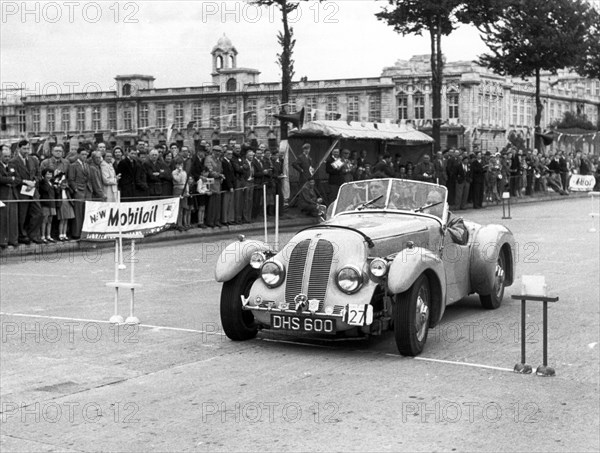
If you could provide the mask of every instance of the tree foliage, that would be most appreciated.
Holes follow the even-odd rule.
[[[412,34],[421,35],[425,32],[429,33],[431,46],[432,98],[432,107],[433,123],[432,134],[436,144],[436,151],[440,146],[441,104],[441,95],[443,80],[443,65],[442,36],[448,36],[462,23],[474,23],[480,25],[491,20],[499,10],[496,6],[497,1],[491,0],[388,0],[388,6],[375,15],[378,19],[386,22],[398,33],[404,35]]]
[[[261,6],[268,6],[266,7],[276,6],[281,13],[282,17],[283,30],[279,31],[277,37],[279,43],[282,49],[281,53],[277,53],[277,63],[281,70],[282,83],[281,102],[282,106],[279,113],[285,114],[287,105],[291,97],[292,87],[292,81],[295,74],[293,57],[293,52],[296,41],[293,36],[293,27],[290,28],[288,18],[290,13],[294,12],[299,6],[299,1],[285,0],[252,0],[252,3]],[[281,139],[287,139],[287,124],[282,122],[280,128]]]
[[[600,12],[599,12],[592,8],[589,12],[589,28],[585,40],[586,51],[579,55],[578,61],[576,67],[577,72],[584,77],[600,80]]]
[[[585,114],[579,114],[572,112],[568,111],[564,113],[564,114],[562,119],[554,121],[551,126],[558,129],[575,129],[594,130],[598,130],[597,126],[590,122]]]

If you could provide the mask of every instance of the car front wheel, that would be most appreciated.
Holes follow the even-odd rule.
[[[396,296],[396,302],[394,305],[394,327],[396,343],[400,354],[407,356],[415,356],[421,353],[426,342],[429,326],[431,303],[431,293],[428,279],[426,275],[422,274],[414,283],[409,290]]]
[[[235,341],[242,341],[251,339],[256,337],[258,330],[252,312],[242,309],[242,305],[241,296],[247,297],[254,282],[258,277],[258,271],[247,265],[234,279],[224,283],[221,295],[220,308],[221,323],[224,331],[228,338]]]
[[[480,301],[483,307],[487,309],[497,309],[501,304],[504,295],[505,283],[506,269],[504,257],[504,253],[500,252],[495,268],[493,289],[491,294],[487,295],[480,295]]]

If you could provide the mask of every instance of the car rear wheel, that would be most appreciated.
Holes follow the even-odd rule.
[[[415,282],[408,291],[396,296],[396,302],[394,305],[394,330],[396,343],[400,354],[407,356],[415,356],[421,353],[425,345],[428,333],[431,305],[431,293],[428,279],[426,275],[422,274]]]
[[[506,269],[504,253],[500,252],[498,258],[494,274],[494,284],[491,295],[480,295],[480,301],[483,307],[487,309],[497,309],[501,305],[504,294],[505,285]]]
[[[242,341],[251,339],[256,337],[258,329],[251,311],[241,309],[242,305],[241,296],[247,297],[254,282],[258,277],[258,271],[247,265],[234,279],[224,283],[221,295],[220,308],[221,323],[224,331],[228,338],[235,341]]]

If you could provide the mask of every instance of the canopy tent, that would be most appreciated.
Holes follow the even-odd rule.
[[[325,168],[322,164],[333,147],[360,152],[364,150],[367,152],[366,162],[375,165],[382,154],[388,152],[395,159],[398,155],[404,164],[411,162],[415,164],[419,162],[424,154],[432,154],[434,139],[428,135],[416,130],[411,126],[404,124],[399,124],[335,121],[313,121],[305,124],[302,129],[289,131],[289,143],[293,153],[290,157],[290,163],[294,162],[301,152],[302,144],[306,142],[311,143],[311,157],[316,168],[315,179],[323,184],[328,178]],[[290,170],[289,181],[293,187],[298,180],[298,173],[294,170]]]
[[[398,124],[355,122],[333,121],[314,121],[308,123],[300,130],[294,130],[290,132],[290,137],[335,137],[343,139],[368,140],[398,141],[408,145],[433,143],[434,139],[428,135],[414,129],[404,124],[396,125]]]

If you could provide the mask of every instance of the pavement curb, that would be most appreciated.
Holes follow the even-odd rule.
[[[21,245],[17,248],[5,249],[0,252],[0,261],[4,261],[8,258],[21,257],[35,255],[42,258],[47,255],[47,260],[52,260],[58,255],[66,254],[72,256],[79,251],[85,253],[90,250],[111,248],[115,246],[113,241],[96,242],[90,241],[70,241],[65,243]],[[261,221],[250,224],[242,225],[235,225],[219,228],[209,228],[205,229],[195,228],[182,232],[171,230],[135,241],[140,244],[147,244],[186,240],[197,238],[211,238],[230,235],[256,233],[261,233],[264,229],[264,225]],[[575,199],[588,197],[588,192],[571,192],[569,196],[564,196],[554,193],[541,196],[530,196],[519,198],[511,198],[511,208],[523,204],[550,201]],[[286,228],[310,226],[318,223],[317,218],[305,217],[297,217],[290,219],[280,219],[280,229]],[[268,220],[269,235],[274,231],[274,220]],[[451,211],[456,214],[472,211],[473,207],[463,210]],[[483,207],[501,207],[501,204],[487,204]]]

